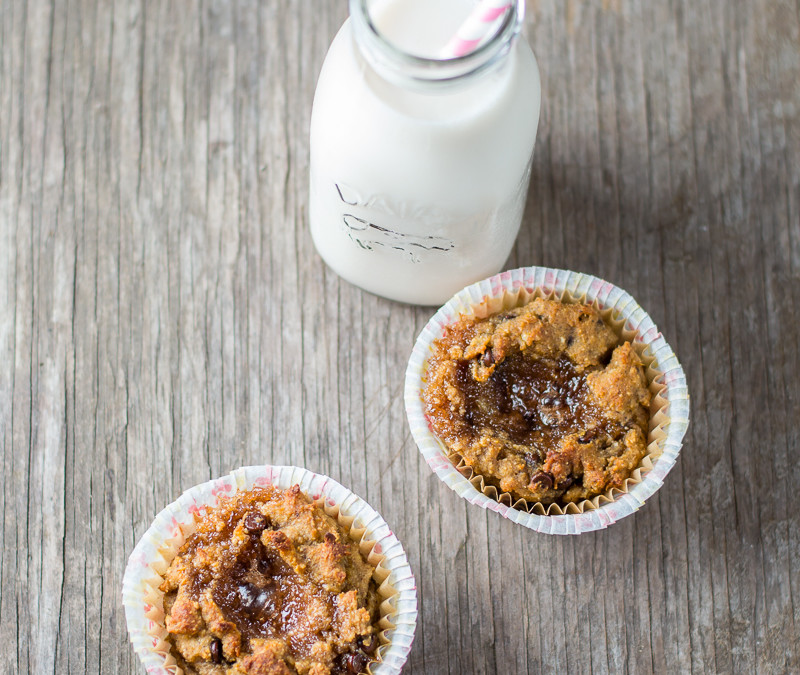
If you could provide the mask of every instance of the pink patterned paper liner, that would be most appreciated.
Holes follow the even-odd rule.
[[[408,363],[405,384],[405,404],[411,431],[421,453],[432,470],[442,481],[468,502],[496,512],[507,519],[539,532],[553,534],[574,534],[603,529],[638,510],[646,500],[660,488],[666,475],[676,462],[689,421],[689,398],[685,375],[675,355],[652,320],[628,293],[608,282],[590,275],[550,268],[528,267],[504,272],[465,288],[439,309],[420,333]],[[626,484],[626,492],[615,490],[562,511],[559,507],[546,510],[537,504],[531,512],[510,506],[510,495],[501,495],[501,502],[484,493],[497,494],[494,488],[479,490],[483,480],[462,464],[458,466],[467,476],[463,475],[450,459],[446,447],[430,430],[424,412],[422,396],[427,360],[432,351],[432,344],[442,333],[444,327],[454,322],[462,315],[484,317],[511,306],[519,306],[540,295],[557,297],[596,304],[614,327],[627,339],[631,339],[634,347],[645,362],[648,381],[663,401],[651,416],[651,428],[648,438],[648,454]]]
[[[156,590],[177,548],[175,541],[184,538],[194,530],[194,516],[209,506],[216,506],[219,496],[254,487],[273,485],[285,490],[298,483],[302,492],[316,501],[324,499],[326,510],[337,510],[340,521],[360,543],[362,553],[369,553],[370,562],[377,565],[376,580],[383,595],[394,592],[381,603],[381,634],[388,642],[379,647],[380,661],[369,665],[371,675],[395,675],[400,673],[410,651],[416,626],[417,604],[415,580],[402,545],[383,519],[369,504],[331,478],[296,467],[264,465],[240,468],[223,477],[198,485],[184,492],[180,498],[162,510],[134,548],[124,574],[122,596],[131,641],[147,672],[164,675],[182,672],[169,654],[169,645],[157,636],[163,632],[163,596]]]

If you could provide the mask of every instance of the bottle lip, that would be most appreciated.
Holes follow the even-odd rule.
[[[414,84],[418,86],[438,86],[459,82],[490,69],[502,62],[509,52],[523,24],[525,9],[525,0],[514,0],[499,26],[489,38],[470,53],[460,56],[442,59],[424,57],[406,52],[394,44],[377,29],[369,13],[369,0],[349,0],[349,7],[355,41],[367,61],[384,77],[401,84]]]

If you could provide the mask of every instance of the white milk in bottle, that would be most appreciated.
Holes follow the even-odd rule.
[[[334,39],[321,70],[312,111],[310,145],[310,223],[313,240],[322,258],[338,275],[372,293],[408,303],[440,305],[465,285],[499,272],[510,252],[520,226],[530,174],[531,158],[539,118],[540,86],[537,63],[526,41],[519,35],[525,0],[515,0],[475,51],[457,58],[440,58],[443,49],[475,6],[474,0],[350,0],[350,16]]]

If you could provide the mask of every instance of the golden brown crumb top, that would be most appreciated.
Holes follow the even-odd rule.
[[[445,329],[443,336],[434,343],[434,352],[429,361],[423,402],[432,432],[491,484],[517,498],[545,504],[575,502],[621,486],[646,454],[646,437],[650,397],[641,362],[629,343],[622,344],[595,307],[539,298],[524,306],[480,320],[464,317]]]
[[[167,570],[161,589],[165,594],[166,625],[177,661],[188,672],[203,675],[320,675],[364,672],[378,645],[376,621],[378,598],[372,576],[374,570],[336,521],[301,493],[298,485],[284,491],[270,486],[239,492],[205,512]]]

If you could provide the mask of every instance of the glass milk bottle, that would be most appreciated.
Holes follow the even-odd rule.
[[[310,139],[310,228],[316,248],[326,263],[342,278],[375,294],[403,302],[428,305],[443,303],[464,286],[500,271],[518,234],[527,191],[540,106],[540,81],[536,60],[527,42],[519,34],[524,12],[524,0],[515,0],[475,51],[456,58],[439,58],[443,48],[476,4],[471,0],[350,0],[350,16],[333,40],[319,76],[312,112]]]

